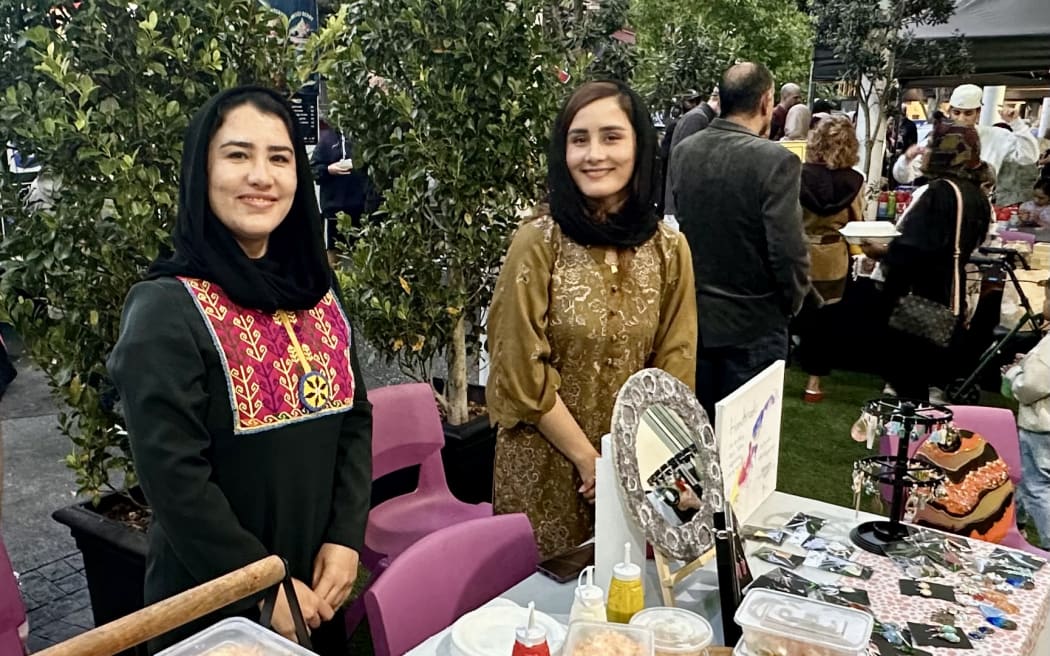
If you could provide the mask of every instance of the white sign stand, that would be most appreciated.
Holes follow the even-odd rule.
[[[740,523],[744,525],[754,512],[776,490],[783,398],[785,363],[781,360],[771,365],[737,390],[716,404],[716,436],[726,498],[730,501]]]
[[[623,560],[624,544],[631,543],[632,561],[645,569],[646,540],[643,531],[634,524],[624,506],[625,502],[613,462],[612,437],[607,434],[602,438],[601,449],[602,456],[596,461],[595,547],[595,569],[596,583],[607,592],[612,576],[614,566]],[[652,600],[654,592],[647,578],[645,584],[647,597]]]

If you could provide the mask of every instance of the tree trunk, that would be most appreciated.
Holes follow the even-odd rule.
[[[450,346],[448,365],[448,383],[446,396],[449,404],[447,421],[451,424],[456,425],[465,423],[469,418],[467,392],[468,385],[467,378],[467,358],[465,317],[461,313],[455,325]]]

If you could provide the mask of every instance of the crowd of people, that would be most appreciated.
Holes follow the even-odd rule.
[[[644,99],[622,82],[587,82],[573,92],[554,119],[548,156],[548,199],[515,231],[495,287],[488,323],[490,416],[498,423],[493,504],[497,513],[523,512],[530,518],[541,555],[552,556],[581,544],[594,533],[595,463],[620,385],[642,367],[663,368],[691,388],[713,420],[717,402],[775,361],[788,358],[791,331],[799,335],[808,401],[820,402],[831,366],[827,314],[845,294],[851,254],[838,229],[864,215],[864,177],[855,171],[859,148],[852,121],[824,110],[811,117],[797,85],[784,85],[777,105],[773,76],[761,63],[740,63],[729,68],[708,98],[691,92],[686,113],[669,127],[661,146]],[[327,256],[326,227],[339,210],[360,221],[369,200],[366,180],[354,177],[353,145],[336,132],[327,133],[309,160],[285,98],[269,89],[242,87],[218,93],[198,111],[185,135],[173,253],[159,257],[126,299],[119,338],[107,365],[120,395],[139,480],[153,510],[145,598],[153,603],[273,553],[285,557],[316,649],[322,654],[345,654],[346,636],[338,612],[356,576],[369,505],[371,414],[351,325]],[[894,169],[929,181],[901,223],[901,236],[883,250],[867,244],[864,253],[882,264],[887,309],[911,294],[957,309],[955,330],[963,330],[965,297],[956,281],[967,258],[988,232],[991,209],[983,186],[1006,159],[1037,161],[1011,115],[1012,131],[974,128],[974,95],[961,92],[920,150],[906,149]],[[1046,341],[1011,373],[1035,479],[1047,482],[1050,432]],[[900,394],[925,399],[942,351],[902,332],[887,379]],[[281,596],[272,623],[281,634],[295,635],[289,605]],[[151,643],[156,651],[201,628],[197,622]],[[258,617],[260,600],[253,597],[225,612]],[[807,139],[805,162],[776,141]],[[1029,509],[1048,538],[1047,515]],[[323,184],[320,208],[314,193],[315,179]]]

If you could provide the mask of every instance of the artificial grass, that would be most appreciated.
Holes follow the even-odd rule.
[[[876,454],[876,449],[868,452],[864,443],[854,442],[850,437],[850,429],[867,401],[881,396],[883,382],[880,377],[865,373],[837,371],[822,381],[823,401],[813,404],[805,403],[802,398],[807,376],[796,366],[786,371],[777,490],[846,507],[853,505],[851,482],[852,464],[856,459]],[[998,394],[984,391],[981,398],[981,405],[1016,409],[1016,405]]]

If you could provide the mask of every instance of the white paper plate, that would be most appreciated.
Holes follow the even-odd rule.
[[[465,615],[454,623],[451,630],[451,653],[455,656],[506,656],[512,652],[515,639],[516,628],[525,625],[528,620],[528,608],[500,605],[483,607]],[[544,613],[536,611],[535,622],[546,629],[551,653],[556,653],[563,645],[566,635],[566,630],[560,623]]]
[[[878,243],[887,243],[900,234],[892,222],[884,221],[854,221],[846,224],[839,232],[850,244],[859,245],[862,240],[869,240]]]

